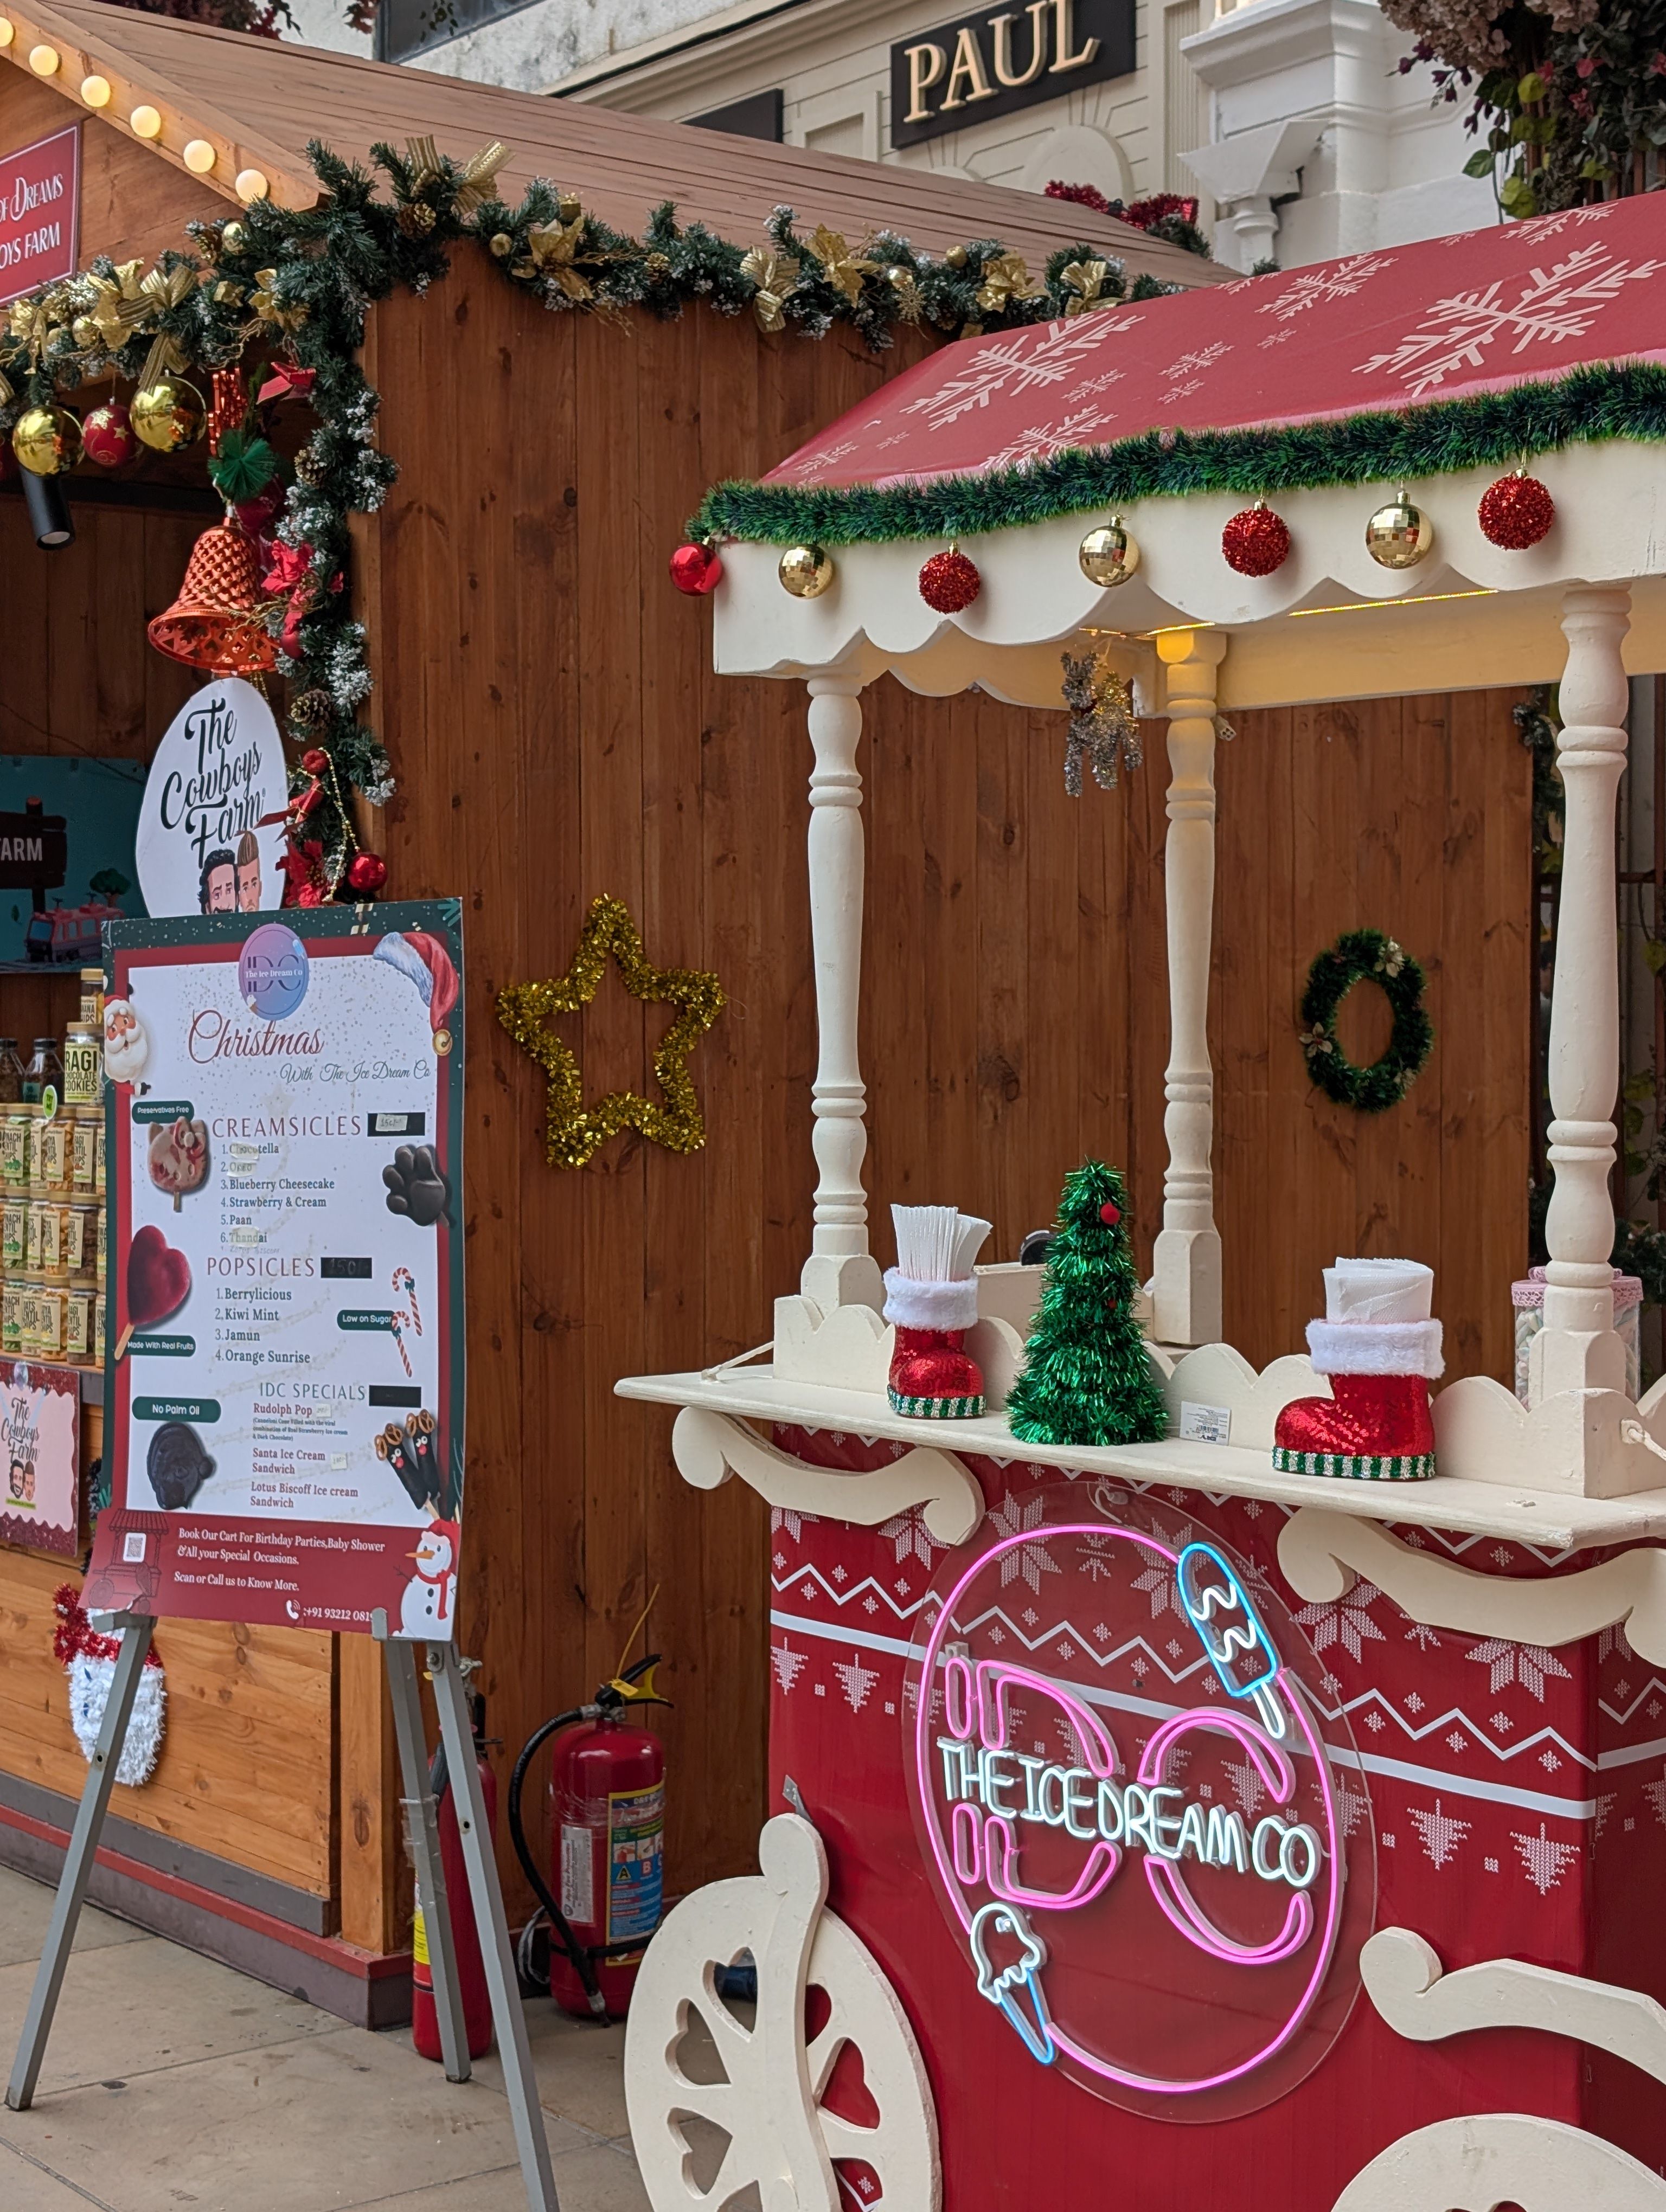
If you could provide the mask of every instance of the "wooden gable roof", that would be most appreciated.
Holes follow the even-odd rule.
[[[510,146],[499,185],[512,204],[535,175],[577,191],[593,213],[616,228],[639,234],[652,207],[670,198],[685,221],[701,220],[735,240],[758,239],[770,209],[786,200],[809,225],[823,221],[854,239],[890,228],[932,253],[966,240],[994,235],[1038,268],[1059,245],[1080,240],[1121,258],[1129,270],[1191,287],[1229,281],[1233,273],[1092,210],[921,168],[873,163],[739,137],[195,25],[86,0],[0,0],[0,59],[38,75],[79,106],[87,79],[101,80],[109,94],[94,112],[223,199],[239,198],[237,179],[253,171],[280,204],[309,207],[319,196],[304,149],[315,137],[344,157],[362,160],[373,143],[428,134],[459,159],[493,139]],[[152,137],[133,130],[134,112],[153,108],[161,127]]]

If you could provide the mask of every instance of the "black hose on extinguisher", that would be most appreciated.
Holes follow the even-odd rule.
[[[581,1944],[544,1880],[527,1843],[522,1816],[521,1803],[525,1780],[533,1757],[551,1735],[574,1723],[599,1717],[604,1708],[593,1703],[569,1710],[542,1724],[527,1741],[517,1759],[510,1779],[507,1804],[509,1832],[519,1862],[583,1987],[590,2009],[598,2019],[605,2021],[608,2011],[593,1963],[586,1948]]]

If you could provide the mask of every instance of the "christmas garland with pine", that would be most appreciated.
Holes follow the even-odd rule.
[[[946,476],[925,483],[818,488],[728,481],[712,489],[689,526],[689,536],[830,546],[908,539],[954,539],[1130,505],[1149,497],[1224,492],[1248,499],[1341,484],[1410,481],[1479,468],[1515,467],[1535,453],[1619,439],[1657,442],[1666,440],[1666,367],[1637,361],[1579,367],[1561,378],[1468,397],[1305,423],[1201,431],[1163,428],[976,476]]]
[[[1301,1003],[1301,1018],[1309,1025],[1299,1036],[1312,1082],[1335,1102],[1362,1113],[1381,1113],[1399,1103],[1426,1064],[1433,1044],[1433,1030],[1423,1003],[1426,977],[1420,963],[1384,932],[1368,928],[1347,933],[1313,961]],[[1390,1038],[1383,1054],[1369,1066],[1360,1067],[1345,1057],[1334,1027],[1342,1000],[1360,982],[1374,983],[1383,989],[1393,1015]]]
[[[300,452],[277,532],[283,590],[265,617],[291,687],[290,736],[314,761],[292,770],[291,798],[308,800],[304,834],[318,854],[317,878],[345,897],[345,865],[357,846],[346,813],[355,790],[380,805],[395,788],[388,754],[361,711],[372,689],[364,629],[351,615],[350,516],[378,510],[398,472],[375,441],[379,398],[359,364],[368,307],[402,285],[422,294],[449,269],[448,247],[476,240],[504,277],[550,310],[617,315],[632,309],[672,320],[696,301],[729,317],[751,313],[762,330],[820,339],[838,324],[852,326],[874,351],[889,347],[899,325],[922,325],[949,337],[1002,331],[1181,289],[1143,275],[1130,282],[1121,262],[1087,244],[1061,248],[1036,283],[1021,257],[988,238],[928,257],[889,233],[855,246],[824,225],[801,238],[790,207],[773,210],[763,244],[745,248],[660,205],[636,240],[587,215],[579,197],[535,179],[513,210],[496,196],[494,181],[508,150],[494,144],[460,165],[423,140],[372,148],[370,173],[313,142],[307,153],[325,193],[316,208],[295,211],[258,199],[239,216],[187,225],[196,252],[165,252],[150,270],[99,256],[83,273],[38,288],[11,302],[0,325],[0,435],[29,408],[56,404],[85,384],[207,375],[265,353],[288,388],[310,404],[317,425]],[[235,430],[209,470],[228,501],[252,498],[278,465],[267,441]]]

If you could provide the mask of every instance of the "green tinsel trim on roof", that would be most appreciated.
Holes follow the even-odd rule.
[[[986,475],[947,477],[921,486],[821,488],[730,481],[714,487],[690,525],[690,534],[783,544],[812,542],[826,545],[975,536],[1077,514],[1124,507],[1147,497],[1225,492],[1249,498],[1347,483],[1414,480],[1481,467],[1505,468],[1567,445],[1615,440],[1666,441],[1666,367],[1636,362],[1584,366],[1560,378],[1491,393],[1289,426],[1150,433]]]

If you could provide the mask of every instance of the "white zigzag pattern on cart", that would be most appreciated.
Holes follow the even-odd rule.
[[[1420,1788],[1576,1821],[1596,1818],[1601,1801],[1565,1796],[1554,1792],[1529,1790],[1486,1777],[1471,1777],[1452,1770],[1427,1768],[1376,1753],[1336,1747],[1332,1753],[1336,1766],[1396,1779]],[[879,1650],[908,1662],[923,1659],[924,1647],[875,1633],[772,1610],[770,1626],[812,1639]],[[1065,1684],[1090,1705],[1158,1722],[1173,1718],[1186,1708],[1158,1700],[1081,1683]],[[1666,1752],[1666,1742],[1652,1747],[1655,1753]],[[1666,1782],[1662,1782],[1663,1807],[1666,1807]]]
[[[1598,1710],[1606,1717],[1620,1726],[1627,1724],[1651,1694],[1666,1700],[1666,1686],[1657,1675],[1651,1675],[1626,1705],[1622,1708],[1610,1704],[1602,1697],[1597,1698]]]
[[[1498,1741],[1496,1731],[1474,1721],[1462,1707],[1453,1706],[1425,1722],[1414,1723],[1375,1687],[1327,1711],[1329,1717],[1341,1711],[1351,1717],[1371,1709],[1394,1723],[1406,1740],[1414,1744],[1461,1728],[1503,1765],[1551,1749],[1586,1771],[1596,1771],[1600,1762],[1577,1749],[1554,1728],[1544,1728],[1513,1743]],[[1009,1636],[1031,1656],[1064,1643],[1071,1644],[1073,1656],[1087,1656],[1101,1673],[1130,1656],[1144,1656],[1172,1687],[1184,1684],[1207,1668],[1201,1653],[1180,1667],[1142,1636],[1129,1638],[1110,1650],[1102,1650],[1067,1617],[1032,1633],[1001,1606],[997,1605],[957,1626],[966,1636],[994,1627]],[[800,1594],[805,1583],[815,1581],[836,1606],[842,1608],[870,1588],[885,1600],[900,1622],[917,1615],[928,1593],[907,1606],[901,1605],[870,1577],[846,1590],[836,1589],[818,1569],[806,1569],[796,1575],[772,1578],[777,1597]],[[1626,1763],[1649,1754],[1633,1750],[1626,1753]],[[1603,1707],[1618,1722],[1626,1717]]]

